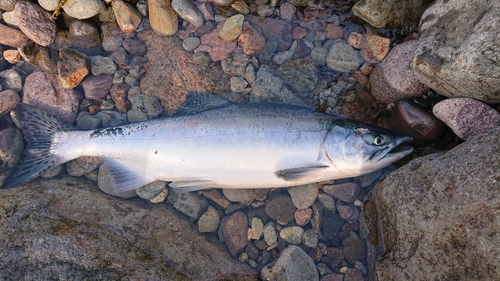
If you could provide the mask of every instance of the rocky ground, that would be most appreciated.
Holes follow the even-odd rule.
[[[337,114],[413,134],[418,149],[413,157],[450,149],[465,140],[464,146],[489,134],[490,129],[500,125],[499,102],[498,36],[493,32],[500,23],[500,5],[478,0],[478,8],[472,11],[463,0],[438,1],[428,8],[429,1],[388,1],[381,11],[377,1],[349,1],[321,2],[294,0],[280,2],[263,0],[161,1],[136,2],[89,0],[83,1],[67,0],[55,19],[58,1],[49,0],[33,2],[0,0],[3,21],[0,25],[0,156],[3,174],[16,163],[24,147],[21,131],[16,128],[15,104],[21,102],[33,105],[80,129],[93,129],[149,120],[172,115],[190,90],[214,93],[237,102],[273,101],[305,106],[330,114]],[[358,178],[278,190],[211,190],[194,193],[178,193],[168,188],[165,182],[155,182],[137,190],[118,194],[111,190],[99,158],[81,157],[42,175],[43,179],[16,189],[2,192],[0,220],[4,234],[0,247],[3,253],[0,271],[2,279],[37,278],[21,268],[43,269],[40,276],[109,279],[198,279],[335,280],[369,280],[377,278],[376,248],[366,244],[362,214],[375,185],[394,167]],[[398,240],[386,230],[419,223],[394,215],[396,208],[388,207],[381,212],[386,215],[385,244],[388,259],[382,260],[380,276],[406,276],[396,270],[409,255],[391,252]],[[378,188],[377,201],[388,200],[399,206],[395,198],[385,199],[384,187],[417,173],[410,168],[392,175]],[[497,195],[498,167],[494,167],[481,177],[492,179],[490,190]],[[430,264],[419,263],[415,271],[427,272],[442,260],[441,252],[433,248],[437,258]],[[460,170],[455,174],[444,174],[438,182],[448,184],[450,178],[462,178],[477,172]],[[456,160],[477,148],[454,150]],[[495,269],[482,269],[488,274],[468,276],[498,276]],[[481,199],[495,207],[495,194]],[[140,197],[124,201],[98,192],[95,187],[106,193],[123,198]],[[487,263],[495,256],[477,253]],[[471,241],[467,236],[459,241],[467,248]],[[414,180],[397,185],[412,188]],[[459,231],[466,232],[468,225],[463,223]],[[492,150],[490,155],[494,160],[498,152]],[[171,218],[166,224],[159,218]],[[415,241],[425,236],[424,230]],[[405,237],[407,229],[398,233]]]

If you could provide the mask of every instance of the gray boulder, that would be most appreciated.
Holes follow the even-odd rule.
[[[380,213],[380,226],[386,252],[379,263],[379,280],[500,280],[500,145],[500,127],[493,130],[484,137],[468,141],[447,152],[428,155],[414,160],[389,175],[375,190],[375,197]],[[371,202],[366,205],[364,218],[367,222],[370,241],[378,247],[382,246],[376,225],[377,210]],[[372,248],[371,254],[377,250]]]
[[[106,195],[100,191],[90,182],[66,176],[51,179],[36,180],[23,186],[8,190],[0,190],[0,250],[0,280],[199,280],[226,280],[233,279],[258,280],[259,275],[246,264],[240,263],[232,258],[217,241],[209,241],[196,231],[196,225],[181,217],[166,204],[150,204],[142,199],[124,200]]]
[[[500,103],[500,38],[497,33],[500,28],[500,1],[478,0],[472,5],[470,0],[438,0],[428,8],[422,17],[419,35],[419,42],[413,62],[416,78],[442,95],[449,97],[470,97],[489,103]]]

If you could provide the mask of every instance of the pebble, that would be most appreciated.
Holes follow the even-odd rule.
[[[16,50],[5,50],[3,53],[3,58],[4,56],[5,60],[11,64],[15,64],[20,61],[21,57],[20,52]]]
[[[309,208],[313,204],[317,197],[319,188],[320,186],[316,183],[304,185],[296,186],[288,188],[288,191],[291,197],[292,201],[296,208],[300,209],[304,209]]]
[[[286,62],[278,68],[277,73],[282,78],[285,83],[291,87],[294,91],[299,92],[308,92],[314,89],[318,81],[318,72],[317,67],[314,61],[308,58],[304,58],[302,59],[297,59]]]
[[[101,37],[98,28],[93,24],[89,22],[78,20],[73,20],[69,25],[69,31],[68,33],[70,42],[73,47],[86,49],[88,48],[101,47]]]
[[[153,199],[159,195],[161,194],[166,187],[166,181],[157,180],[143,186],[139,188],[135,189],[136,194],[140,197],[147,200]]]
[[[318,272],[312,258],[299,247],[294,245],[290,245],[282,251],[280,256],[276,262],[271,266],[264,266],[261,272],[261,276],[263,280],[302,280],[319,281]]]
[[[328,249],[327,247],[327,252],[326,254],[327,256],[330,260],[330,262],[329,262],[332,267],[337,267],[341,264],[344,259],[343,249],[342,248],[330,247]]]
[[[348,236],[342,239],[342,245],[347,245],[354,241],[359,239],[359,236],[353,231],[349,231],[349,232]],[[343,232],[345,231],[345,227],[342,231]]]
[[[102,162],[101,161],[98,157],[87,156],[83,156],[76,159],[70,161],[66,163],[66,166],[68,174],[76,177],[81,176],[97,169]]]
[[[324,217],[324,223],[321,229],[321,233],[324,237],[328,237],[331,239],[337,239],[340,232],[345,223],[343,219],[337,214],[332,214],[334,215]]]
[[[311,58],[318,66],[322,66],[326,65],[326,60],[328,53],[328,49],[321,47],[316,47],[311,50],[311,55],[310,53]]]
[[[101,165],[99,168],[98,173],[98,177],[97,184],[99,189],[105,193],[111,195],[127,199],[130,198],[137,196],[134,190],[130,190],[121,192],[117,192],[113,190],[112,186],[114,182],[114,177],[113,179],[112,175],[108,169],[107,165]]]
[[[38,3],[42,8],[48,11],[53,11],[57,8],[59,1],[57,0],[39,0]]]
[[[148,7],[149,21],[154,32],[160,35],[165,36],[172,36],[177,32],[178,28],[178,19],[177,15],[173,9],[170,0],[148,0]]]
[[[309,223],[312,217],[313,213],[312,209],[308,208],[304,208],[306,209],[297,209],[294,214],[294,218],[296,223],[300,226],[304,226]]]
[[[28,38],[24,33],[17,29],[6,26],[7,25],[0,24],[0,44],[16,48],[20,47]]]
[[[266,40],[259,30],[254,27],[248,22],[244,22],[243,25],[241,34],[238,38],[238,46],[242,49],[245,54],[250,55],[257,55],[264,47]]]
[[[130,61],[130,54],[122,47],[118,47],[117,46],[110,56],[116,64],[120,66],[129,65]]]
[[[406,99],[420,96],[429,91],[429,87],[421,83],[415,76],[412,63],[413,57],[418,44],[418,40],[413,40],[405,42],[394,47],[384,60],[379,64],[374,67],[369,78],[372,96],[380,102],[385,103],[395,102],[402,99]]]
[[[9,127],[0,131],[0,160],[3,164],[2,163],[2,168],[12,168],[16,164],[17,164],[24,149],[23,133],[19,128]]]
[[[212,233],[216,231],[217,231],[220,221],[220,216],[216,209],[211,206],[208,206],[207,210],[200,218],[197,223],[198,227],[198,231],[202,233]]]
[[[324,30],[324,34],[327,39],[335,40],[343,37],[343,30],[340,26],[335,24],[329,23]]]
[[[301,245],[304,232],[304,231],[301,227],[295,226],[291,226],[293,227],[286,227],[280,230],[280,238],[284,240],[286,242],[290,244],[297,245]]]
[[[344,258],[350,263],[348,264],[354,265],[356,260],[361,261],[365,261],[367,256],[367,250],[365,242],[361,240],[356,240],[343,247],[343,252]]]
[[[108,93],[112,85],[113,79],[113,75],[100,75],[96,76],[92,75],[88,75],[82,82],[82,86],[84,91],[85,98],[92,100],[97,100],[95,101],[103,100]]]
[[[204,23],[204,18],[202,14],[197,8],[191,0],[172,0],[172,7],[179,17],[189,22],[195,26],[196,27],[201,27]]]
[[[320,275],[321,276],[333,273],[328,267],[325,263],[318,263],[316,266]],[[322,278],[321,280],[323,281],[324,279]],[[343,281],[342,279],[341,281]]]
[[[201,42],[200,38],[196,37],[187,37],[187,38],[183,40],[182,45],[185,50],[190,52],[195,50],[201,43]]]
[[[291,22],[292,20],[295,16],[297,10],[296,7],[288,2],[286,2],[280,6],[281,19],[287,22]]]
[[[239,76],[234,76],[230,78],[231,91],[236,92],[234,93],[239,93],[243,92],[246,88],[248,84],[248,82],[243,78]]]
[[[366,61],[372,63],[376,63],[382,61],[386,56],[389,52],[391,42],[389,38],[382,37],[374,34],[363,35],[361,42],[361,57]]]
[[[22,78],[18,72],[12,69],[8,69],[0,72],[0,76],[1,80],[0,81],[2,85],[5,89],[9,89],[14,91],[16,92],[20,92],[23,88]]]
[[[20,103],[20,96],[15,91],[11,90],[0,91],[0,116],[6,114],[15,109],[17,104]]]
[[[345,273],[345,276],[344,281],[363,281],[365,280],[362,274],[358,269],[348,268]]]
[[[29,2],[21,1],[16,3],[14,11],[18,19],[18,24],[21,31],[30,39],[39,45],[44,46],[48,46],[55,40],[57,28],[54,21],[43,8],[36,4]]]
[[[316,233],[320,233],[321,228],[323,224],[323,216],[324,208],[322,204],[318,202],[315,202],[312,206],[313,214],[310,222],[312,227]]]
[[[123,46],[125,50],[131,54],[133,56],[143,56],[146,54],[147,50],[146,44],[141,40],[137,38],[126,38],[123,42]]]
[[[362,45],[363,35],[357,32],[351,32],[349,36],[347,41],[349,45],[357,49],[361,49]]]
[[[246,252],[242,252],[238,257],[238,261],[242,262],[242,263],[247,261],[248,259],[248,254]]]
[[[87,19],[97,15],[105,9],[105,3],[101,0],[65,0],[63,7],[64,12],[70,16],[70,17],[82,20],[83,19]]]
[[[2,12],[4,13],[0,15],[5,23],[12,27],[18,27],[20,19],[19,18],[14,10],[7,12]]]
[[[295,208],[296,209],[290,196],[279,193],[271,193],[266,204],[265,209],[266,213],[273,219],[276,220],[280,225],[285,225],[294,219]]]
[[[248,4],[246,4],[246,2],[242,0],[236,0],[229,6],[234,9],[241,14],[245,15],[250,13]]]
[[[324,209],[330,211],[335,212],[336,210],[336,206],[334,198],[328,194],[324,193],[319,193],[318,196],[318,201],[323,205]]]
[[[342,206],[337,206],[337,209],[341,218],[348,221],[355,221],[359,219],[359,211],[356,207],[349,205],[340,205]]]
[[[221,207],[225,209],[230,205],[230,201],[225,198],[220,192],[218,189],[211,189],[213,190],[203,191],[203,196],[209,199],[217,204]]]
[[[466,141],[483,136],[491,129],[500,126],[500,113],[493,108],[477,100],[469,98],[448,98],[436,104],[433,109],[434,115],[450,127],[457,136]]]
[[[188,192],[179,192],[172,189],[167,198],[168,202],[176,209],[187,216],[195,220],[197,220],[208,207],[208,203],[207,199],[194,193]]]
[[[396,102],[391,114],[390,121],[391,127],[397,130],[410,134],[414,139],[413,144],[419,144],[421,145],[428,141],[436,141],[440,140],[445,128],[445,124],[432,114],[415,103],[410,100],[401,100]]]
[[[57,176],[62,170],[62,165],[58,165],[58,166],[52,168],[48,170],[39,175],[43,178],[51,178]]]
[[[224,23],[222,27],[219,31],[219,36],[224,40],[228,42],[235,40],[241,33],[243,28],[244,16],[241,14],[237,14],[227,19]]]
[[[254,197],[254,190],[250,189],[222,189],[222,191],[225,197],[229,200],[233,202],[240,202],[247,205],[251,203],[255,198]]]
[[[264,37],[268,42],[272,37],[276,44],[276,51],[284,51],[289,49],[292,43],[293,38],[292,35],[292,29],[290,24],[278,19],[268,18],[262,18],[257,16],[249,15],[244,18],[253,26],[260,28]]]
[[[345,183],[329,185],[324,185],[323,187],[323,191],[328,194],[344,202],[350,203],[355,201],[358,196],[360,192],[360,187],[357,183],[353,182],[347,182]]]
[[[65,48],[58,51],[58,57],[57,68],[62,87],[69,89],[74,88],[79,85],[84,78],[89,72],[90,65],[89,60],[87,56],[77,51],[72,49],[67,49]]]
[[[263,233],[264,239],[265,243],[270,246],[274,244],[277,240],[277,235],[274,222],[269,222],[264,225]]]
[[[164,188],[157,196],[149,200],[152,203],[156,204],[164,202],[164,201],[168,195],[168,189],[166,188]]]
[[[142,20],[142,16],[137,9],[136,9],[129,4],[121,0],[112,1],[112,8],[118,25],[123,32],[130,33],[135,31],[140,25]]]
[[[259,240],[263,233],[263,228],[264,228],[262,220],[256,217],[253,217],[251,223],[251,236],[250,238],[255,240]]]
[[[313,229],[309,229],[305,231],[302,238],[302,241],[304,245],[310,248],[314,248],[316,247],[318,243],[318,239],[317,235],[314,231]]]
[[[307,30],[305,28],[299,27],[295,27],[292,31],[292,35],[294,39],[300,39],[304,38],[307,34]]]
[[[102,124],[101,120],[97,117],[93,115],[91,115],[87,112],[80,112],[77,118],[77,127],[82,130],[92,130],[100,128]]]
[[[219,236],[222,236],[226,242],[226,246],[227,246],[231,255],[236,256],[244,249],[248,242],[247,237],[248,228],[247,227],[247,217],[242,211],[238,211],[229,216],[225,216],[221,221],[219,231]]]
[[[47,74],[39,71],[35,71],[26,77],[25,84],[23,91],[23,103],[29,104],[38,108],[52,116],[53,116],[67,123],[72,124],[75,120],[77,113],[76,109],[78,108],[79,101],[73,90],[63,88],[59,79],[56,75]]]
[[[321,281],[346,281],[344,280],[344,276],[345,275],[341,274],[331,273],[333,274],[328,274],[323,276],[321,279]]]
[[[222,28],[224,23],[220,22],[217,28],[208,33],[201,36],[201,45],[194,52],[204,51],[208,52],[212,61],[221,61],[227,58],[234,50],[236,46],[236,41],[232,41],[228,42],[224,40],[219,36],[219,32]]]
[[[259,251],[252,243],[248,243],[246,247],[245,246],[245,251],[248,255],[249,258],[254,260],[258,260],[259,256]]]
[[[339,72],[349,72],[357,70],[363,61],[358,52],[353,49],[352,47],[340,40],[335,40],[339,43],[334,44],[329,50],[326,60],[327,66],[333,70]]]
[[[117,67],[116,65],[111,57],[106,57],[99,55],[95,56],[91,56],[91,66],[92,74],[96,76],[98,75],[105,74],[113,75],[115,72]]]

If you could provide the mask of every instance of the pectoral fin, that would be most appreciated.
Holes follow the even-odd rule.
[[[310,178],[318,177],[318,174],[323,173],[325,169],[330,167],[328,166],[320,165],[322,166],[301,167],[297,168],[285,169],[276,171],[275,174],[277,177],[286,181],[306,180]]]
[[[114,159],[106,158],[102,158],[103,163],[100,169],[105,169],[107,172],[110,179],[110,184],[112,189],[116,192],[122,192],[136,189],[154,181],[155,179],[146,177],[145,172],[138,164],[132,162]]]
[[[187,192],[216,187],[215,183],[211,180],[207,179],[192,179],[194,180],[176,181],[172,182],[168,185],[173,188],[177,191]]]

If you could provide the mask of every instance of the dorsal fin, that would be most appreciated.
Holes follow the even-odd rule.
[[[211,94],[200,92],[191,91],[187,94],[185,101],[179,108],[174,115],[187,115],[196,113],[210,109],[220,107],[226,106],[232,104],[232,102],[224,98]]]

